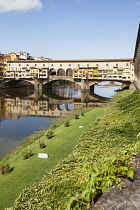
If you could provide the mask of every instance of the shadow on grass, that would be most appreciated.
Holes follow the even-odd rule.
[[[23,157],[23,160],[26,160],[35,155],[36,155],[36,153],[32,153],[32,155],[31,153],[29,157]]]

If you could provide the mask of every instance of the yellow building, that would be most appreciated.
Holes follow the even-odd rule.
[[[5,79],[5,75],[7,74],[8,67],[8,63],[7,62],[11,60],[11,57],[10,56],[5,54],[4,57],[4,62],[3,75]]]
[[[98,75],[98,68],[96,67],[81,67],[79,68],[74,70],[73,77],[75,78],[90,79],[97,79]]]
[[[13,61],[16,60],[14,61],[18,60],[19,56],[15,53],[12,52],[8,54],[10,58],[9,60]]]

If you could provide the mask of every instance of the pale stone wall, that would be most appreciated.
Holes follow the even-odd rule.
[[[49,70],[53,70],[56,71],[56,75],[59,70],[62,69],[65,73],[70,69],[73,71],[78,70],[76,71],[80,71],[80,68],[97,68],[100,72],[100,70],[104,70],[107,71],[108,77],[105,77],[105,79],[107,78],[111,80],[112,79],[116,79],[120,80],[123,78],[124,82],[126,80],[133,81],[132,59],[103,59],[105,60],[99,59],[101,60],[52,60],[46,61],[48,60],[42,61],[29,61],[31,60],[21,61],[20,60],[13,62],[15,61],[10,61],[8,62],[8,66],[6,74],[6,78],[17,78],[15,79],[22,78],[30,78],[35,73],[37,76],[37,78],[48,78],[48,74]],[[118,75],[115,76],[115,71],[117,75],[117,70],[121,70],[122,68],[123,72],[122,76]],[[104,75],[102,75],[102,79],[104,78]]]
[[[135,64],[134,69],[134,79],[136,83],[138,88],[140,88],[140,24],[139,26],[137,38],[135,50],[134,60]]]

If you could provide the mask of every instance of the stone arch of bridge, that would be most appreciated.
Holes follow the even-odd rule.
[[[129,86],[131,83],[131,81],[120,79],[122,80],[111,79],[107,78],[109,79],[100,80],[96,80],[96,84],[98,84],[102,82],[108,82],[113,83],[118,82]]]
[[[19,80],[13,79],[11,80],[5,80],[4,85],[4,87],[8,87],[6,88],[11,87],[17,87],[26,85],[31,84],[29,85],[34,85],[34,81],[32,80],[18,79]]]
[[[42,84],[44,89],[45,87],[48,88],[46,87],[51,88],[53,84],[60,81],[65,81],[63,80],[68,81],[74,82],[74,79],[72,77],[62,76],[51,76],[53,77],[49,77],[50,81],[44,81]]]

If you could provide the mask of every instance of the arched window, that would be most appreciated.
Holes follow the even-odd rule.
[[[58,76],[65,76],[65,72],[64,69],[60,68],[59,70],[58,68],[57,75]]]

